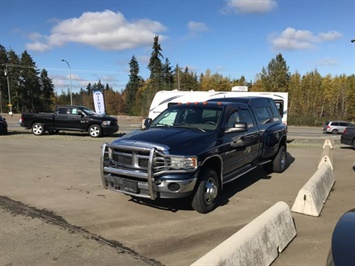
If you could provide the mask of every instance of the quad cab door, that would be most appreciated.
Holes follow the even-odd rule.
[[[63,107],[59,108],[58,112],[55,116],[55,125],[56,129],[63,129],[80,130],[84,130],[86,126],[87,120],[85,117],[86,116],[82,114],[82,111],[75,107]]]
[[[237,171],[244,166],[252,162],[257,159],[260,153],[259,142],[260,144],[258,127],[250,109],[246,108],[238,108],[231,111],[226,121],[225,130],[223,145],[223,152],[222,154],[224,163],[223,174],[227,175],[230,173]],[[245,123],[247,127],[245,132],[241,132],[235,129],[235,125],[241,122]]]

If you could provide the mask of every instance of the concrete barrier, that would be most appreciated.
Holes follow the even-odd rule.
[[[328,139],[324,141],[323,148],[321,156],[317,169],[319,169],[323,163],[329,163],[331,166],[332,170],[334,169],[334,165],[333,156],[332,149],[333,151],[334,145],[333,140]]]
[[[307,215],[314,216],[318,216],[323,208],[330,191],[334,184],[335,180],[333,172],[330,163],[323,163],[306,184],[302,188],[299,192],[291,209],[294,212],[301,213]]]
[[[292,240],[297,235],[289,206],[284,202],[278,202],[262,214],[248,224],[232,236],[195,262],[190,266],[209,265],[213,266],[222,265],[270,265]]]

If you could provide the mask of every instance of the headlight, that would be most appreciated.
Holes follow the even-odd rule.
[[[103,121],[102,124],[104,126],[109,126],[111,123],[111,121]]]
[[[183,170],[193,169],[197,168],[197,158],[195,157],[177,157],[173,156],[175,157],[170,157],[171,161],[170,163],[170,167],[173,169],[185,169]]]

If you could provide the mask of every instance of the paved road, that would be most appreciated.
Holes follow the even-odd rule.
[[[97,265],[98,261],[103,265],[189,265],[247,224],[278,201],[284,201],[291,207],[299,190],[308,180],[316,169],[320,157],[322,140],[301,141],[296,139],[288,146],[289,158],[287,171],[282,174],[267,174],[261,169],[256,170],[230,184],[225,192],[220,206],[214,211],[206,215],[199,214],[191,209],[188,204],[174,201],[162,201],[157,204],[147,201],[136,202],[127,196],[102,189],[98,162],[101,144],[113,138],[93,139],[82,134],[60,134],[56,136],[48,135],[37,137],[16,129],[7,136],[0,136],[1,157],[0,172],[0,213],[1,217],[0,234],[0,265],[76,265],[80,263],[88,265]],[[330,240],[335,224],[342,214],[355,206],[355,177],[354,173],[355,159],[353,150],[338,144],[334,150],[336,184],[320,216],[316,218],[293,213],[298,235],[274,263],[274,265],[324,265],[330,246]],[[127,124],[135,124],[132,120]]]

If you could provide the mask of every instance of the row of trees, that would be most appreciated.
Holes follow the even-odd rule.
[[[173,68],[168,58],[164,58],[158,36],[154,36],[152,51],[148,67],[151,75],[146,80],[140,76],[140,66],[134,55],[129,62],[130,71],[128,83],[123,91],[119,92],[107,84],[101,84],[100,80],[94,84],[88,84],[86,88],[72,94],[74,104],[89,106],[93,108],[92,89],[103,89],[107,114],[115,115],[120,114],[144,116],[148,114],[150,104],[156,92],[162,90],[201,90],[230,91],[233,86],[248,86],[250,91],[283,92],[289,92],[289,124],[310,125],[327,120],[338,119],[355,121],[355,75],[321,76],[316,69],[303,75],[296,72],[291,74],[285,60],[281,54],[276,55],[257,75],[254,82],[247,82],[243,75],[238,80],[225,77],[218,73],[213,73],[208,69],[199,75],[192,71],[188,67],[182,68],[178,65]],[[70,94],[69,89],[58,94],[54,92],[54,86],[45,68],[39,73],[31,56],[25,51],[19,56],[12,50],[8,51],[0,44],[0,112],[8,112],[8,84],[11,88],[11,100],[13,112],[18,113],[29,111],[35,112],[53,110],[56,104],[70,104]]]

